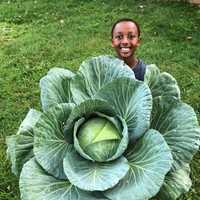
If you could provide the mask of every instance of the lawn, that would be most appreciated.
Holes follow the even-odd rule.
[[[200,55],[199,51],[200,47],[200,7],[181,2],[148,0],[112,0],[108,1],[102,0],[65,0],[61,1],[51,0],[52,1],[45,0],[41,1],[33,0],[1,0],[0,3],[0,200],[20,200],[17,179],[11,172],[10,167],[10,163],[6,158],[6,152],[5,137],[15,133],[28,110],[33,107],[39,110],[41,109],[39,98],[40,93],[38,84],[41,77],[44,76],[49,69],[56,66],[70,69],[76,71],[83,60],[89,57],[105,54],[116,54],[111,47],[110,31],[114,21],[120,18],[129,17],[134,19],[139,22],[142,32],[142,43],[137,53],[147,64],[154,63],[158,65],[162,71],[166,71],[173,75],[177,80],[181,89],[182,99],[193,107],[200,122]],[[192,170],[191,176],[193,183],[192,187],[189,193],[180,197],[180,200],[200,200],[200,154],[199,151],[194,158],[191,166]]]

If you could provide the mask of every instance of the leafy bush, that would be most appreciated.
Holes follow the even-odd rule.
[[[7,137],[8,155],[12,163],[12,172],[21,177],[19,183],[22,200],[52,200],[57,199],[61,200],[68,199],[75,200],[79,199],[83,200],[108,199],[116,200],[120,199],[141,200],[156,196],[157,199],[175,199],[183,193],[188,191],[191,185],[189,164],[199,147],[200,131],[195,113],[191,107],[180,100],[180,92],[176,80],[168,73],[161,73],[155,65],[148,65],[144,83],[135,79],[133,71],[120,60],[109,56],[100,56],[86,61],[82,63],[79,70],[76,74],[66,69],[53,68],[40,80],[42,112],[31,109],[20,126],[18,134]]]

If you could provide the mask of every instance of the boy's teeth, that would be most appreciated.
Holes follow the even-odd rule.
[[[124,48],[124,47],[120,49],[123,51],[128,52],[129,50],[129,48]]]

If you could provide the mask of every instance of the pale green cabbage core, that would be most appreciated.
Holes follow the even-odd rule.
[[[108,159],[115,154],[121,140],[121,135],[119,131],[113,124],[113,123],[106,119],[102,117],[94,117],[85,122],[80,128],[78,132],[77,139],[78,137],[79,144],[85,153],[91,157],[93,159],[100,162],[104,161]]]

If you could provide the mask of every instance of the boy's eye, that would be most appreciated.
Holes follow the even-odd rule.
[[[130,39],[130,40],[135,38],[137,36],[133,35],[128,35],[128,39]]]
[[[121,39],[124,37],[121,35],[116,35],[115,38],[120,40]]]

